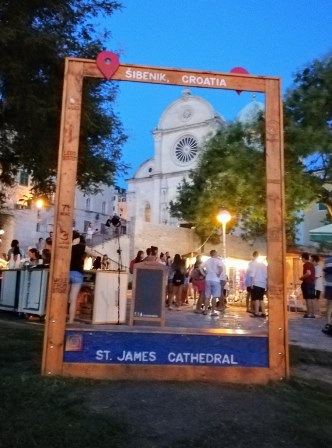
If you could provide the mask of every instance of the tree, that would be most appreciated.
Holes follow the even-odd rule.
[[[306,67],[296,73],[293,87],[286,92],[284,105],[285,113],[285,153],[291,162],[290,166],[297,164],[301,164],[304,172],[311,178],[311,184],[313,200],[323,203],[327,206],[332,216],[332,194],[328,186],[332,181],[332,63],[332,55],[329,54],[321,60],[315,60]]]
[[[94,59],[100,51],[105,50],[103,42],[109,38],[109,33],[105,31],[101,37],[97,37],[92,21],[99,15],[109,16],[122,5],[116,1],[68,0],[34,0],[27,2],[16,0],[0,1],[0,160],[3,167],[2,182],[10,185],[18,169],[24,169],[32,175],[35,193],[53,192],[56,172],[61,109],[64,57],[70,56]],[[110,106],[116,96],[118,87],[113,83],[102,83],[90,80],[84,82],[83,100],[77,183],[81,188],[90,192],[98,189],[98,184],[103,183],[111,186],[114,182],[115,175],[126,170],[126,166],[120,161],[122,145],[126,139],[119,119]]]
[[[265,228],[265,214],[264,193],[265,185],[264,162],[264,153],[261,145],[257,147],[257,137],[254,142],[252,129],[246,128],[239,123],[229,126],[210,140],[202,150],[201,156],[197,169],[190,174],[189,181],[184,180],[178,189],[177,201],[171,204],[171,215],[192,223],[195,227],[198,234],[204,239],[212,234],[217,225],[216,217],[220,208],[226,208],[234,218],[227,228],[237,227],[246,228],[246,237],[250,238],[262,234]]]
[[[188,181],[184,180],[178,190],[177,200],[170,205],[172,215],[189,222],[196,227],[197,233],[206,238],[216,225],[216,216],[219,208],[226,208],[237,218],[230,224],[242,229],[244,239],[252,239],[265,233],[266,224],[265,201],[264,133],[264,116],[259,116],[256,122],[246,127],[236,124],[231,125],[222,133],[216,135],[202,150],[201,158],[197,168],[190,176]],[[284,133],[285,141],[285,184],[286,206],[286,234],[288,243],[293,244],[296,237],[295,233],[296,225],[301,219],[298,212],[304,209],[313,201],[324,203],[332,213],[332,192],[328,185],[332,183],[332,57],[329,55],[321,61],[316,60],[295,75],[294,86],[286,92],[284,105],[285,125]]]
[[[199,235],[205,240],[217,227],[216,217],[220,208],[226,208],[234,218],[228,225],[228,229],[236,228],[240,229],[244,239],[252,240],[265,234],[266,226],[266,195],[264,137],[264,117],[260,116],[257,121],[246,126],[239,123],[230,125],[210,140],[202,149],[201,157],[197,169],[191,173],[188,180],[184,180],[178,189],[177,200],[171,204],[171,212],[173,216],[192,223]],[[295,226],[301,220],[298,211],[306,207],[315,197],[315,188],[316,177],[310,176],[303,168],[303,164],[294,151],[289,151],[285,154],[286,178],[286,231],[288,243],[293,243],[295,239]]]

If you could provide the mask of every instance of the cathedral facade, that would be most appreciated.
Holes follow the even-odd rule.
[[[155,155],[143,163],[137,170],[132,178],[127,180],[128,186],[127,196],[128,216],[128,221],[137,220],[147,222],[174,226],[179,225],[178,219],[170,217],[169,202],[176,199],[177,189],[183,178],[187,178],[190,171],[196,168],[200,152],[206,140],[213,136],[226,125],[225,121],[206,100],[198,96],[192,95],[188,89],[184,89],[182,96],[173,102],[165,109],[160,118],[157,127],[153,133]]]

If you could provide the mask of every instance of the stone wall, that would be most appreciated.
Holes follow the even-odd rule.
[[[183,228],[169,226],[161,224],[154,224],[137,220],[136,222],[132,221],[129,229],[131,237],[131,243],[130,252],[133,259],[139,250],[145,250],[152,245],[159,247],[159,252],[169,252],[173,257],[175,253],[184,254],[194,251],[200,246],[199,238],[197,236],[192,230]]]
[[[129,253],[130,243],[130,237],[127,235],[122,235],[118,238],[115,237],[100,244],[93,246],[93,251],[101,256],[107,254],[111,262],[110,270],[114,270],[118,269],[118,262],[121,261],[120,263],[126,270],[129,266],[129,263],[132,258]],[[121,260],[119,260],[119,255],[121,256]],[[120,251],[120,254],[117,252]]]
[[[211,249],[216,249],[221,257],[223,253],[223,247],[221,243],[217,245],[213,245],[208,242],[202,247],[200,239],[192,229],[173,227],[161,224],[153,224],[139,220],[135,221],[134,220],[129,223],[127,237],[129,241],[128,253],[129,257],[128,262],[135,257],[139,250],[145,251],[147,247],[154,245],[158,247],[160,252],[170,252],[171,256],[178,252],[181,255],[192,253],[203,253],[208,255]],[[251,260],[253,250],[258,250],[261,255],[266,255],[266,240],[257,240],[254,245],[250,245],[237,236],[227,234],[226,239],[227,256],[237,258]]]
[[[251,260],[253,251],[257,250],[260,255],[266,255],[267,247],[265,239],[258,239],[252,244],[248,244],[247,242],[243,241],[241,237],[233,235],[226,235],[226,253],[227,257],[239,258],[240,259]],[[223,252],[223,248],[222,244],[214,245],[207,243],[204,247],[204,253],[208,255],[211,249],[217,249],[218,254],[222,256]]]

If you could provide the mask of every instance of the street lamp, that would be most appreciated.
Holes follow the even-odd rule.
[[[223,258],[226,259],[226,224],[231,220],[231,216],[229,212],[226,210],[220,210],[217,216],[217,220],[222,224],[222,236],[223,254]]]
[[[37,222],[36,231],[39,232],[40,224],[40,211],[43,206],[43,201],[42,199],[38,199],[36,202],[37,210]]]

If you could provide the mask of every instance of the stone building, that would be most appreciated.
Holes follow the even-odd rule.
[[[133,177],[127,181],[128,185],[127,197],[128,201],[128,221],[141,220],[155,224],[178,225],[178,220],[170,216],[169,209],[169,202],[175,199],[177,187],[183,178],[187,177],[190,171],[196,167],[199,154],[206,139],[210,138],[219,130],[225,126],[225,121],[204,98],[192,95],[186,87],[183,91],[182,97],[171,103],[162,114],[156,128],[153,132],[155,154],[153,158],[146,161],[139,167]]]
[[[14,187],[6,190],[7,200],[5,208],[1,210],[0,219],[0,228],[5,232],[1,235],[0,252],[0,259],[4,257],[10,247],[11,240],[15,239],[19,240],[21,249],[26,253],[29,247],[35,247],[40,237],[44,239],[49,236],[49,232],[53,231],[54,223],[54,197],[50,197],[48,201],[38,201],[38,198],[32,196],[31,191],[31,178],[23,171],[19,171]],[[125,220],[127,215],[126,200],[125,190],[118,187],[111,187],[103,186],[103,191],[94,195],[88,195],[77,189],[75,196],[75,203],[73,224],[73,228],[84,234],[90,223],[96,236],[94,239],[97,244],[103,242],[107,230],[105,226],[107,219],[116,214]]]

